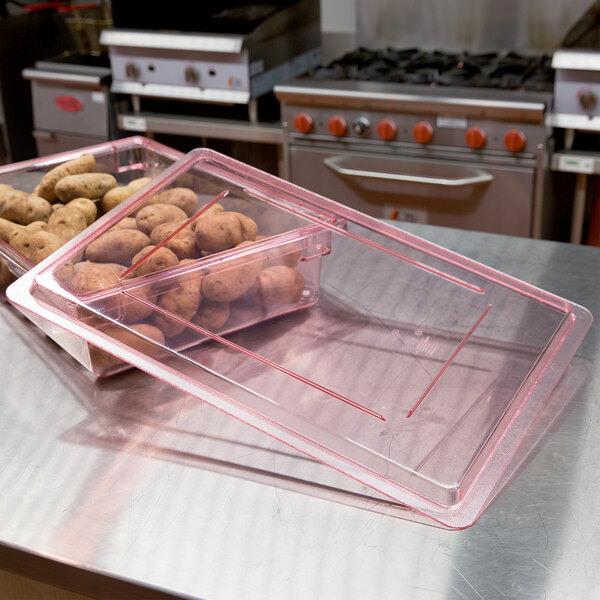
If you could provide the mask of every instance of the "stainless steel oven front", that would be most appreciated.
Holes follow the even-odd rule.
[[[499,102],[437,102],[432,98],[394,101],[371,94],[372,99],[349,94],[334,97],[334,91],[315,93],[297,88],[275,88],[282,103],[287,177],[294,183],[346,205],[376,217],[393,219],[527,237],[542,237],[542,224],[544,165],[548,132],[544,124],[544,104],[527,104],[498,106]]]

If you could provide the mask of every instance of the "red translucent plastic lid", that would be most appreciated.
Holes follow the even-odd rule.
[[[233,415],[447,527],[462,529],[476,520],[591,324],[591,314],[581,307],[272,176],[208,150],[196,150],[165,171],[154,187],[132,198],[13,284],[6,293],[13,303],[85,339],[97,347]],[[197,194],[200,207],[218,200],[229,210],[249,215],[258,223],[259,240],[146,275],[120,279],[116,285],[93,294],[75,294],[60,277],[61,268],[87,256],[88,246],[155,195],[184,183]],[[228,325],[214,327],[166,305],[161,295],[192,286],[209,296],[207,278],[243,267],[257,272],[252,286],[229,302],[235,319]],[[177,324],[176,333],[158,341],[133,328],[124,316],[131,306],[144,306],[147,322]],[[293,296],[272,298],[273,257],[294,269],[300,282]],[[202,219],[203,207],[189,219]]]

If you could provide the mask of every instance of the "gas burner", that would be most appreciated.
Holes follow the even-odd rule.
[[[504,89],[508,90],[553,91],[554,76],[548,56],[526,56],[513,52],[501,54],[493,52],[477,53],[464,52],[456,54],[437,50],[426,51],[415,48],[398,49],[389,47],[377,50],[361,47],[310,73],[313,78],[321,80],[347,80],[370,81],[461,87]]]

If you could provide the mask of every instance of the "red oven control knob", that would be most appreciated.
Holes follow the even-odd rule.
[[[395,122],[391,119],[385,118],[380,121],[377,126],[377,134],[382,140],[389,141],[395,138],[397,131],[397,126]]]
[[[487,136],[485,130],[476,126],[474,126],[467,129],[465,136],[465,140],[468,146],[474,149],[477,149],[481,148],[485,145]]]
[[[328,129],[331,134],[338,137],[342,136],[346,133],[347,129],[347,121],[342,117],[337,115],[330,118],[328,122]]]
[[[418,143],[425,144],[430,142],[433,137],[434,131],[433,126],[429,122],[425,121],[420,121],[414,125],[413,130],[413,137]]]
[[[301,112],[296,115],[294,119],[294,126],[297,131],[301,133],[307,133],[311,131],[313,127],[313,120],[309,113]]]
[[[517,129],[510,129],[506,134],[504,138],[504,143],[507,149],[513,152],[519,152],[523,150],[525,146],[526,142],[526,136],[521,130]]]

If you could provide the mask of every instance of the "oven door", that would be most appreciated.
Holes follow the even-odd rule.
[[[289,169],[292,182],[365,213],[377,217],[527,237],[531,236],[535,179],[535,168],[450,160],[427,157],[416,159],[393,155],[344,150],[328,150],[291,146]]]

